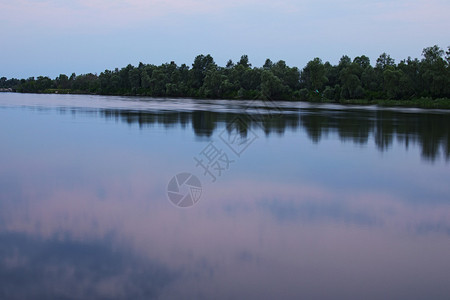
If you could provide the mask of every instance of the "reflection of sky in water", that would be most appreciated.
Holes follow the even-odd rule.
[[[321,138],[317,143],[311,139],[311,127],[305,127],[306,118],[279,134],[266,135],[257,125],[253,129],[259,137],[214,184],[195,165],[193,158],[212,140],[225,147],[218,137],[226,123],[217,122],[210,138],[196,135],[190,119],[183,125],[166,115],[166,122],[146,126],[124,121],[123,116],[106,118],[104,114],[22,108],[0,108],[0,293],[0,298],[46,298],[56,295],[60,298],[191,298],[331,298],[443,299],[449,294],[450,250],[450,188],[448,184],[449,166],[445,159],[423,160],[423,144],[411,142],[406,150],[404,141],[396,139],[381,153],[375,144],[376,136],[369,134],[364,143],[353,142],[352,126],[343,128],[320,123]],[[171,176],[183,171],[195,173],[205,186],[199,205],[187,210],[176,209],[168,202],[165,191]],[[346,132],[351,136],[351,142],[341,136]],[[327,118],[325,111],[314,114]]]
[[[115,250],[108,241],[102,240],[91,241],[87,240],[75,241],[68,236],[63,238],[41,239],[20,233],[0,234],[0,279],[2,283],[1,294],[4,299],[20,298],[25,299],[48,299],[58,295],[58,299],[69,299],[116,298],[155,298],[166,285],[174,281],[175,277],[166,267],[137,257],[126,252]]]

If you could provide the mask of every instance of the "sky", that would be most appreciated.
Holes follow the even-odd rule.
[[[285,60],[288,65],[303,68],[309,60],[317,57],[336,65],[342,55],[354,56],[367,55],[373,64],[381,53],[386,52],[398,62],[408,57],[420,58],[423,48],[436,45],[446,49],[450,44],[450,0],[387,0],[371,1],[343,0],[280,0],[276,1],[260,0],[23,0],[0,0],[0,25],[2,29],[0,43],[0,76],[23,78],[42,75],[53,78],[61,74],[99,73],[107,69],[121,68],[129,64],[136,65],[140,62],[157,65],[172,61],[190,66],[198,54],[211,54],[217,63],[223,66],[230,59],[237,62],[242,54],[247,54],[253,66],[261,67],[267,57],[275,61]]]

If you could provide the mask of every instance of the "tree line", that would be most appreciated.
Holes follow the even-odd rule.
[[[302,69],[287,66],[284,60],[276,62],[267,59],[262,67],[252,67],[246,54],[235,63],[230,59],[224,67],[217,65],[211,55],[197,55],[191,67],[184,64],[179,66],[173,62],[157,65],[140,63],[137,67],[130,65],[120,69],[106,70],[98,75],[92,73],[68,76],[63,74],[54,79],[45,76],[33,77],[26,79],[14,79],[0,78],[0,88],[12,88],[15,92],[32,93],[79,93],[109,95],[134,95],[160,97],[184,97],[222,99],[258,99],[317,101],[332,101],[339,102],[343,100],[359,99],[376,100],[374,99],[400,100],[424,98],[450,98],[450,45],[446,52],[437,45],[423,49],[422,59],[408,57],[398,63],[386,53],[380,55],[373,66],[367,56],[363,55],[352,59],[344,54],[336,66],[315,57]]]

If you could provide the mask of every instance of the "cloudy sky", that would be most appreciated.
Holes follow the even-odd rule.
[[[342,0],[338,1],[322,0],[158,0],[0,0],[0,25],[1,30],[0,53],[0,76],[25,78],[31,76],[46,75],[54,78],[61,73],[99,73],[105,70],[141,62],[159,64],[174,60],[178,64],[186,63],[190,65],[197,54],[211,54],[219,65],[224,65],[228,59],[238,60],[242,54],[247,54],[253,66],[261,66],[267,57],[275,61],[282,59],[292,66],[302,67],[315,56],[335,64],[343,54],[353,57],[364,54],[370,57],[373,63],[382,52],[386,52],[398,61],[409,56],[420,57],[422,48],[436,44],[443,48],[450,46],[450,2],[446,0],[384,0],[370,1]]]

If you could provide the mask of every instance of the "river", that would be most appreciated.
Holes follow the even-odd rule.
[[[0,299],[391,299],[448,299],[450,292],[450,111],[311,104],[290,102],[165,99],[79,95],[49,95],[0,93]]]

